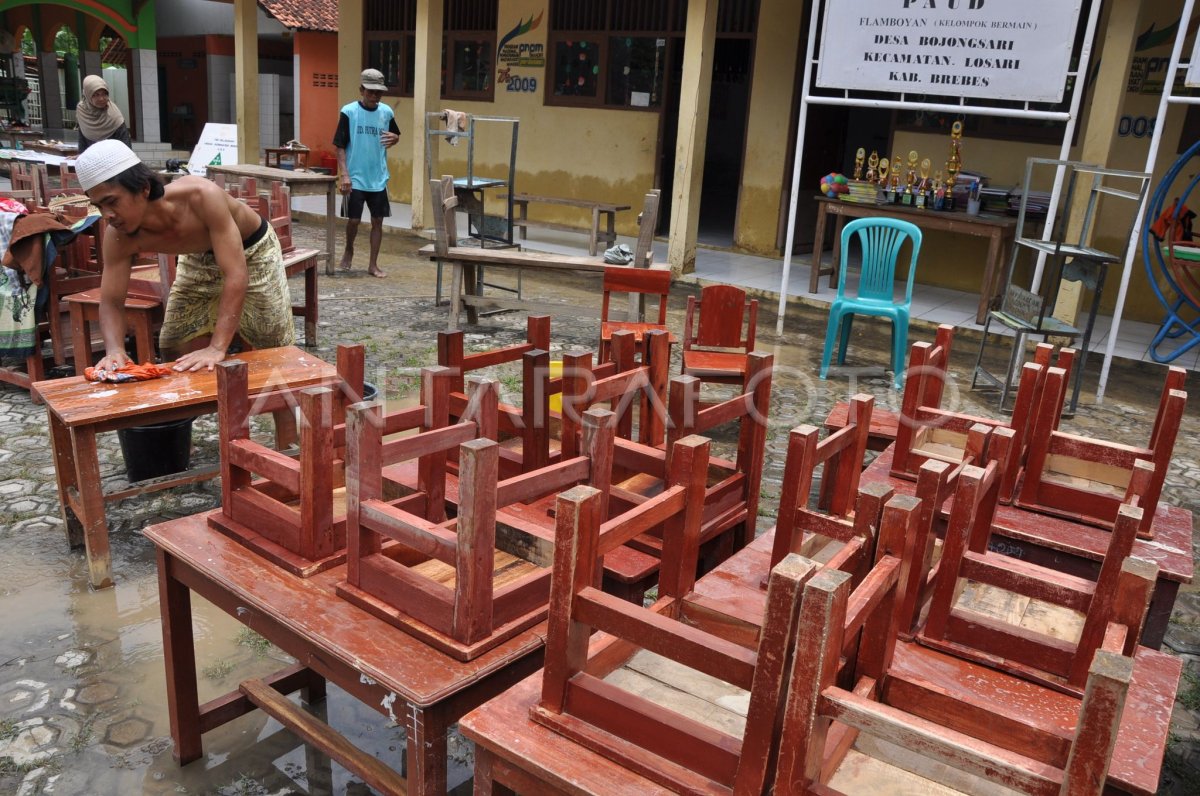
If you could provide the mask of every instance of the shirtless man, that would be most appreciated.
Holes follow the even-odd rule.
[[[100,323],[105,349],[100,368],[117,369],[129,362],[124,346],[125,332],[124,306],[133,260],[140,251],[181,255],[167,304],[158,344],[165,359],[175,358],[176,371],[212,370],[223,359],[236,334],[255,349],[291,345],[295,338],[290,299],[279,241],[270,225],[247,205],[234,199],[209,180],[188,175],[165,186],[126,145],[116,140],[97,142],[77,158],[76,169],[82,187],[108,223],[102,244],[105,263],[101,286]]]

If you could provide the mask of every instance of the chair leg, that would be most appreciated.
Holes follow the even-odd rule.
[[[842,314],[838,311],[831,308],[831,313],[827,323],[827,328],[819,375],[819,379],[826,379],[832,356],[833,348],[841,324]]]
[[[893,378],[894,387],[898,390],[903,388],[905,373],[905,353],[907,349],[907,344],[909,320],[908,315],[900,315],[893,319],[893,341],[892,360],[894,379]]]
[[[844,365],[852,327],[853,313],[846,313],[841,320],[840,339],[840,346],[838,354],[837,363],[840,366]]]

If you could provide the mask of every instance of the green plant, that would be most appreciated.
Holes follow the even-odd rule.
[[[16,737],[17,731],[16,723],[10,719],[0,720],[0,741],[5,741],[10,740]]]
[[[235,642],[252,650],[257,657],[263,657],[267,655],[271,647],[271,642],[264,637],[249,628],[243,627],[239,632]]]
[[[1185,667],[1182,673],[1182,686],[1179,691],[1177,700],[1182,706],[1191,711],[1200,710],[1200,675]]]
[[[230,661],[225,659],[221,659],[203,668],[202,673],[205,678],[214,681],[218,681],[222,679],[233,670],[234,664]]]

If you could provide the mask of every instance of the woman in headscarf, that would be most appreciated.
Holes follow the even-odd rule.
[[[131,147],[131,138],[122,113],[111,100],[106,82],[100,76],[89,75],[82,82],[82,98],[76,107],[76,119],[78,127],[78,147],[80,154],[94,143],[108,139],[116,139]]]

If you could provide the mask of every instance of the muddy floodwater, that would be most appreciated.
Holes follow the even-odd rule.
[[[0,385],[0,675],[0,794],[354,794],[371,792],[344,769],[303,744],[275,721],[256,711],[204,735],[204,758],[183,768],[174,763],[167,714],[155,550],[140,530],[150,524],[217,508],[221,489],[216,480],[107,504],[115,586],[98,592],[89,588],[83,552],[68,549],[60,515],[45,414],[22,390]],[[363,246],[350,273],[320,277],[320,357],[333,363],[337,343],[362,343],[366,350],[368,377],[391,403],[413,399],[420,367],[436,360],[436,332],[445,326],[445,308],[434,308],[435,266],[412,255],[422,242],[410,235],[387,235],[381,260],[386,279],[367,278]],[[858,391],[874,395],[877,407],[897,410],[900,400],[884,370],[891,338],[885,325],[857,322],[847,362],[854,364],[822,382],[815,378],[825,329],[825,311],[793,303],[783,337],[775,336],[774,301],[762,301],[758,347],[776,358],[758,531],[769,528],[777,505],[788,430],[803,423],[819,424],[834,402]],[[1160,793],[1200,794],[1200,598],[1194,585],[1182,588],[1164,649],[1186,659]],[[233,690],[245,679],[270,674],[292,659],[222,611],[193,596],[194,631],[201,702]],[[1148,439],[1164,369],[1117,359],[1103,406],[1091,398],[1100,358],[1092,358],[1078,415],[1062,422],[1067,431],[1143,446]],[[527,273],[523,287],[527,296],[563,304],[552,320],[553,353],[596,346],[600,293],[598,277],[567,276],[551,279]],[[395,767],[403,767],[404,728],[330,684],[328,698],[314,710],[355,744]],[[1200,502],[1200,380],[1189,374],[1190,401],[1163,498],[1195,512]],[[978,340],[962,335],[954,350],[950,408],[998,418],[995,394],[967,389]],[[476,350],[520,341],[524,333],[523,315],[502,312],[467,328],[467,348]],[[115,433],[99,438],[101,475],[108,492],[128,483]],[[472,752],[470,743],[453,733],[450,739],[450,781],[455,793],[469,793]],[[192,464],[217,461],[215,417],[198,419],[193,430]],[[687,295],[699,289],[684,283],[673,290],[669,324],[682,330]],[[505,400],[520,402],[520,372],[497,369]],[[299,245],[323,245],[321,228],[303,223],[296,228]],[[909,340],[933,340],[933,328],[913,325]],[[256,422],[255,436],[270,438],[270,421]],[[736,440],[718,436],[716,446],[727,450]],[[489,273],[489,281],[511,281],[506,275]]]

